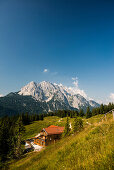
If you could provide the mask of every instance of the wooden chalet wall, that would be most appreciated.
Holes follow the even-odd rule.
[[[55,142],[61,138],[61,134],[63,133],[55,134],[51,133],[53,134],[48,134],[45,129],[42,129],[41,133],[40,131],[40,136],[39,136],[35,138],[34,139],[34,143],[42,146],[47,146],[47,145],[55,143]],[[54,125],[50,126],[52,129],[53,126]],[[54,126],[55,128],[58,126]]]

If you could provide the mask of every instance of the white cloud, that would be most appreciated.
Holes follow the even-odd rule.
[[[72,78],[74,86],[78,88],[78,78],[76,77],[74,77]]]
[[[106,105],[110,103],[108,102],[114,103],[114,93],[110,93],[109,96],[108,96],[104,98],[103,98],[102,102],[99,103],[107,104]]]
[[[78,77],[72,77],[74,87],[69,87],[69,91],[70,90],[75,94],[79,94],[85,98],[87,99],[88,98],[87,95],[84,90],[83,90],[79,88],[79,84]]]
[[[48,69],[44,69],[43,72],[44,73],[46,73],[50,71]]]
[[[3,97],[2,93],[1,95],[0,93],[0,97]]]
[[[76,81],[77,79],[78,81],[78,77],[72,77],[72,80]]]
[[[114,93],[111,93],[109,97],[112,102],[114,102]]]
[[[106,104],[106,102],[101,101],[103,100],[97,99],[95,101],[100,104]]]
[[[50,75],[55,76],[59,73],[55,71],[55,72],[50,71],[49,69],[45,68],[43,71],[43,73],[50,73]]]

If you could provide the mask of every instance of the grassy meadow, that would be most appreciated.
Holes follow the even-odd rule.
[[[76,134],[72,134],[72,135],[62,139],[56,143],[49,146],[45,149],[40,152],[32,152],[27,154],[21,159],[17,161],[13,161],[10,165],[9,163],[9,168],[13,170],[21,170],[25,169],[36,170],[61,170],[65,169],[70,170],[83,170],[81,169],[94,170],[98,169],[105,170],[112,170],[114,167],[114,122],[112,118],[112,114],[108,114],[106,121],[105,119],[99,123],[98,123],[104,115],[99,115],[92,117],[88,119],[83,118],[84,124],[84,129],[80,132]],[[54,117],[47,117],[42,121],[37,121],[31,124],[26,126],[26,131],[25,138],[33,137],[35,135],[44,127],[47,127],[52,124],[55,125],[63,126],[66,122],[66,118],[60,118],[56,117],[52,116]],[[74,119],[70,117],[69,121],[72,123]]]
[[[41,129],[45,127],[45,128],[51,125],[64,126],[66,122],[66,118],[60,118],[56,116],[52,116],[48,117],[45,117],[43,121],[35,121],[30,124],[25,126],[26,131],[25,132],[24,139],[27,139],[33,137],[38,134],[41,130]],[[100,120],[103,116],[104,115],[97,115],[99,116],[90,117],[92,118],[88,119],[83,118],[84,127],[88,126],[88,123],[91,124],[99,122]],[[74,120],[74,118],[69,118],[69,122],[72,124]]]

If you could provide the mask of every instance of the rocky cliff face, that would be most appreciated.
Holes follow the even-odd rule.
[[[21,89],[18,94],[20,95],[27,96],[31,96],[36,100],[42,102],[46,102],[48,106],[49,110],[51,110],[50,107],[50,105],[54,107],[52,108],[59,109],[60,105],[64,106],[62,107],[67,106],[69,109],[70,107],[78,109],[88,107],[86,106],[90,106],[91,108],[100,106],[99,105],[99,104],[94,101],[90,100],[88,100],[79,94],[76,94],[74,89],[69,88],[62,85],[59,85],[44,81],[39,83],[36,83],[32,81],[33,82],[31,82],[22,88]],[[58,103],[60,104],[57,104]]]

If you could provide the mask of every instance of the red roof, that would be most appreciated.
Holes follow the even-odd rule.
[[[59,134],[63,133],[64,129],[64,127],[61,127],[52,125],[47,128],[44,128],[45,130],[48,134],[49,135],[55,134]]]

